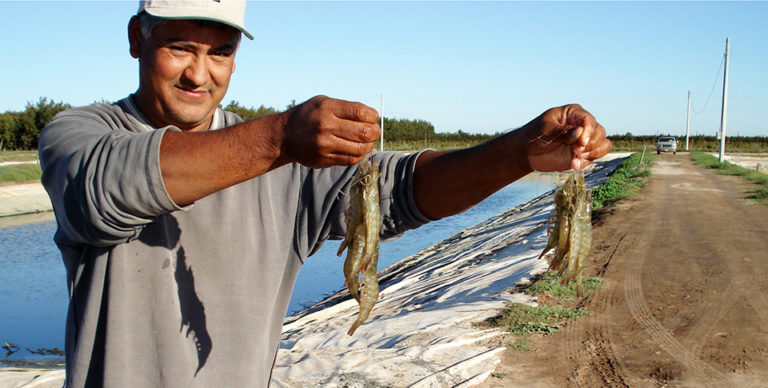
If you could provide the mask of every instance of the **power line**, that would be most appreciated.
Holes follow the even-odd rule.
[[[725,56],[723,56],[716,74],[715,80],[713,82],[712,87],[709,93],[709,95],[706,101],[704,106],[701,110],[697,110],[692,106],[693,113],[697,114],[701,113],[705,110],[709,103],[718,80],[719,80],[722,68],[723,65],[725,60]]]

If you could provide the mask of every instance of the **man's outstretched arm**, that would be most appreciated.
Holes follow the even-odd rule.
[[[310,167],[328,167],[336,165],[352,165],[358,163],[372,150],[374,141],[380,136],[380,129],[377,123],[378,113],[373,109],[362,104],[318,96],[286,112],[249,121],[217,131],[187,133],[167,131],[162,140],[160,152],[160,163],[164,184],[172,200],[177,204],[186,205],[215,192],[265,173],[288,163],[297,162]]]
[[[605,130],[591,114],[578,105],[567,105],[549,110],[521,128],[474,147],[453,151],[431,151],[423,153],[417,161],[414,178],[414,191],[417,204],[424,215],[433,219],[437,219],[459,213],[473,206],[491,194],[533,171],[563,171],[572,168],[582,168],[609,152],[612,144],[606,137]]]

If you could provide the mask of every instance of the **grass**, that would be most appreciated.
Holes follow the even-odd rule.
[[[539,304],[535,307],[520,303],[510,303],[497,316],[490,318],[478,325],[482,327],[499,327],[518,337],[523,337],[536,333],[543,334],[555,334],[565,322],[590,314],[586,308],[580,307],[571,307],[577,300],[574,281],[567,286],[561,284],[559,278],[555,272],[549,271],[535,277],[531,283],[521,284],[516,287],[516,291],[539,296]],[[583,294],[585,295],[601,289],[603,281],[598,278],[584,278],[583,283]],[[506,346],[512,350],[519,351],[530,351],[530,340],[523,338]]]
[[[560,306],[541,305],[534,307],[520,303],[512,303],[505,308],[500,316],[491,318],[488,322],[492,327],[500,327],[517,336],[526,336],[534,333],[551,334],[556,333],[559,329],[561,324],[569,320],[574,319],[589,314],[587,310],[583,308],[570,309]]]
[[[525,338],[520,338],[509,344],[508,343],[507,348],[513,351],[524,352],[531,351],[531,346],[530,348],[531,343],[529,339]]]
[[[566,286],[560,284],[560,279],[555,271],[547,271],[537,276],[533,282],[521,284],[516,286],[515,291],[525,293],[531,295],[538,295],[545,294],[556,298],[577,299],[574,282]],[[594,292],[602,288],[603,280],[595,277],[591,277],[582,279],[582,291],[584,295]]]
[[[593,202],[592,209],[597,209],[616,201],[630,197],[636,193],[638,189],[644,186],[645,182],[645,178],[650,177],[651,173],[649,168],[655,158],[653,154],[646,152],[644,156],[642,153],[635,153],[621,163],[602,185],[592,190]]]
[[[30,161],[37,160],[38,156],[38,153],[35,149],[30,151],[0,151],[0,162],[15,161]]]
[[[0,184],[16,184],[34,182],[39,182],[41,177],[41,167],[37,164],[15,164],[13,165],[0,166]]]
[[[738,165],[725,161],[720,163],[718,158],[710,154],[699,152],[691,153],[691,159],[700,166],[706,168],[712,169],[719,175],[740,176],[760,186],[748,197],[763,205],[768,205],[768,175],[758,171],[742,167]]]

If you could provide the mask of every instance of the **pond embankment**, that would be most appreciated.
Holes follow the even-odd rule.
[[[380,299],[367,322],[351,336],[345,334],[356,317],[358,307],[345,291],[330,297],[285,320],[281,345],[276,361],[272,384],[278,387],[319,386],[412,386],[419,387],[473,385],[484,381],[501,361],[500,353],[506,348],[497,339],[502,333],[495,329],[487,330],[478,328],[475,323],[494,315],[509,301],[533,302],[528,296],[510,293],[509,289],[520,281],[546,269],[546,262],[537,258],[546,241],[546,222],[553,203],[550,192],[462,231],[381,271],[379,275],[382,288]],[[46,371],[0,368],[0,386],[41,387],[59,387],[63,379],[62,370]],[[590,186],[598,185],[628,154],[616,153],[590,167],[588,178]]]
[[[547,219],[553,204],[550,192],[480,223],[399,262],[380,272],[381,295],[368,320],[351,336],[345,334],[358,314],[358,304],[343,291],[287,319],[273,374],[273,386],[282,387],[403,386],[422,387],[469,386],[480,383],[490,375],[501,360],[500,354],[506,347],[498,340],[502,333],[497,329],[483,330],[475,324],[494,315],[509,301],[532,302],[531,297],[508,291],[517,283],[547,268],[547,262],[537,258],[546,241]],[[600,183],[629,154],[612,154],[613,160],[607,158],[590,169],[588,179],[591,187]]]

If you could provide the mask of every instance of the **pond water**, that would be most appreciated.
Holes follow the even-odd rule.
[[[462,213],[426,224],[415,230],[408,231],[401,237],[393,241],[380,243],[378,267],[381,270],[436,243],[445,239],[460,231],[496,215],[510,208],[524,203],[556,187],[555,175],[543,175],[535,178],[526,178],[505,187],[472,208]],[[336,254],[341,241],[332,240],[325,243],[316,254],[308,258],[299,273],[296,286],[293,293],[287,314],[292,314],[342,289],[344,281],[342,265],[346,254],[346,250],[340,258]]]
[[[4,349],[0,349],[0,359],[21,360],[36,362],[45,362],[63,360],[62,356],[43,355],[31,352],[39,349],[64,348],[64,329],[67,306],[67,292],[65,270],[58,250],[52,240],[56,227],[54,220],[0,228],[0,298],[0,342],[8,341],[21,348],[17,352],[9,355]]]
[[[18,360],[34,362],[63,361],[63,356],[37,353],[42,349],[64,348],[64,329],[67,306],[67,293],[64,268],[58,250],[52,240],[56,228],[54,220],[0,227],[0,326],[0,343],[7,341],[19,346],[19,351],[9,355],[4,349],[0,349],[0,367],[4,360]],[[406,232],[400,239],[380,244],[379,268],[382,269],[462,230],[555,188],[555,179],[552,175],[535,178],[527,178],[506,187],[464,213],[427,224],[416,230]],[[327,241],[317,253],[308,259],[299,274],[289,307],[289,315],[343,288],[342,266],[344,258],[335,256],[340,241]]]

